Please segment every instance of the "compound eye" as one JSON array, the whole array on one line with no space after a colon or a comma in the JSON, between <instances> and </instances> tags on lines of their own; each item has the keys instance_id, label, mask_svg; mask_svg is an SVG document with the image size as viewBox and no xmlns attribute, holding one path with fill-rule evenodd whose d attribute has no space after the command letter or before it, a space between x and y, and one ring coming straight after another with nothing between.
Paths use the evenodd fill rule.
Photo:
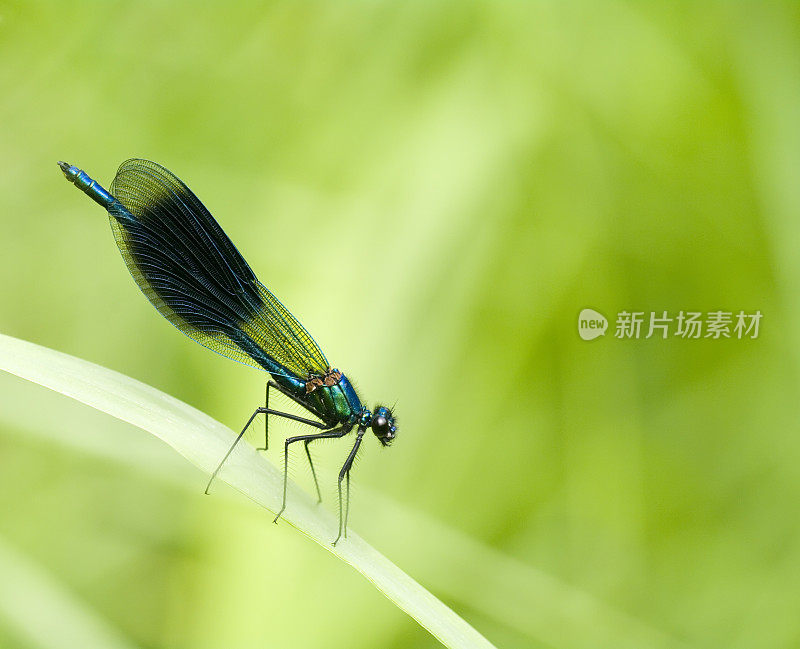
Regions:
<instances>
[{"instance_id":1,"label":"compound eye","mask_svg":"<svg viewBox=\"0 0 800 649\"><path fill-rule=\"evenodd\" d=\"M385 434L388 426L388 421L385 416L379 415L374 418L372 424L373 431L377 433Z\"/></svg>"}]
</instances>

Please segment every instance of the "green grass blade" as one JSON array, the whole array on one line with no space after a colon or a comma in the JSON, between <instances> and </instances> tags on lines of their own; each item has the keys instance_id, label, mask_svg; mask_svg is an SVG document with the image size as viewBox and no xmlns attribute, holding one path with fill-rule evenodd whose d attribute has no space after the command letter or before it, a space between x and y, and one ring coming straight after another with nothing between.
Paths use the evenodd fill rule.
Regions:
<instances>
[{"instance_id":1,"label":"green grass blade","mask_svg":"<svg viewBox=\"0 0 800 649\"><path fill-rule=\"evenodd\" d=\"M664 631L553 575L490 547L424 513L408 508L390 497L376 492L362 484L357 492L362 528L377 545L385 548L396 560L424 578L429 586L448 599L542 645L570 649L588 649L598 646L613 646L617 649L686 649L690 645ZM197 484L190 474L195 470L174 454L164 454L136 429L123 422L109 421L103 425L104 431L116 423L108 434L97 435L97 420L104 415L75 404L70 409L59 394L45 394L40 386L25 384L12 375L0 375L0 392L7 398L0 405L0 430L13 439L36 439L47 447L96 458L136 472L132 477L153 480L166 486L197 494ZM14 404L30 401L35 390L42 407L35 415L15 408ZM423 550L406 542L406 530L414 530L425 542ZM240 505L248 506L231 489L219 494ZM320 478L332 484L337 475L318 467Z\"/></svg>"},{"instance_id":2,"label":"green grass blade","mask_svg":"<svg viewBox=\"0 0 800 649\"><path fill-rule=\"evenodd\" d=\"M0 369L65 395L145 430L161 439L202 470L210 473L231 444L234 434L230 429L190 406L134 379L80 359L24 341L0 334ZM393 602L410 615L447 647L457 649L493 647L488 641L445 605L352 531L348 533L348 538L333 548L330 541L336 536L337 522L331 514L319 507L296 485L290 484L288 507L283 519L360 572ZM282 493L282 476L277 468L263 458L248 444L239 444L220 473L220 478L271 512L278 512Z\"/></svg>"}]
</instances>

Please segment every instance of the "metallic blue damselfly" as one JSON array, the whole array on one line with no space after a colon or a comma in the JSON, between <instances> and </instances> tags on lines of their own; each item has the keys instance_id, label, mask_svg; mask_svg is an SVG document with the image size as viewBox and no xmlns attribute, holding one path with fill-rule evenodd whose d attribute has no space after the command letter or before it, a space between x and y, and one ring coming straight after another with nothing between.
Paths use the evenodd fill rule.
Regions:
<instances>
[{"instance_id":1,"label":"metallic blue damselfly","mask_svg":"<svg viewBox=\"0 0 800 649\"><path fill-rule=\"evenodd\" d=\"M268 445L268 417L282 417L314 427L318 432L285 439L283 501L275 523L286 508L288 447L295 442L303 442L320 501L320 490L308 445L317 440L343 437L356 428L356 440L338 475L339 513L339 532L334 544L346 533L349 510L350 471L366 431L369 427L384 447L390 445L398 432L392 409L378 405L373 412L365 407L346 375L331 366L309 333L259 280L208 210L188 187L167 169L146 159L129 159L120 165L109 192L78 168L63 162L58 163L66 178L108 211L115 240L131 275L147 298L167 320L198 343L231 359L269 372L265 405L255 410L208 481L206 492L226 460L257 415L265 414L265 450ZM269 408L269 389L275 389L306 410L314 419ZM342 481L346 490L343 500Z\"/></svg>"}]
</instances>

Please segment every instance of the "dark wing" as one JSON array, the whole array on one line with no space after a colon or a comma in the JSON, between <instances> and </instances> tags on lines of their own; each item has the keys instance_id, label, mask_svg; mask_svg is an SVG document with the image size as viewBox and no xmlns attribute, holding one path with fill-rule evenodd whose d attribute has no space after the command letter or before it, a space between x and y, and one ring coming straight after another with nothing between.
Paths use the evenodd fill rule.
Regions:
<instances>
[{"instance_id":1,"label":"dark wing","mask_svg":"<svg viewBox=\"0 0 800 649\"><path fill-rule=\"evenodd\" d=\"M209 349L237 361L275 372L271 359L301 379L310 373L323 374L328 370L327 360L308 332L257 278L242 256L206 208L184 183L162 166L147 160L131 159L121 165L111 186L111 193L126 210L109 208L115 239L131 274L142 291L159 312L181 331Z\"/></svg>"}]
</instances>

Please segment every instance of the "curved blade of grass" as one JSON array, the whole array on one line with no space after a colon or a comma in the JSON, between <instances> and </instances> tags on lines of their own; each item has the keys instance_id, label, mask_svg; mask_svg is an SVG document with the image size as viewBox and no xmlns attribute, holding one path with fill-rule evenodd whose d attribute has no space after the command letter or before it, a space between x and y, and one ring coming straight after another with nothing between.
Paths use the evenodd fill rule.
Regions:
<instances>
[{"instance_id":1,"label":"curved blade of grass","mask_svg":"<svg viewBox=\"0 0 800 649\"><path fill-rule=\"evenodd\" d=\"M86 361L25 341L0 334L0 369L70 397L152 433L204 471L210 473L231 444L234 434L230 429L190 406L134 379ZM456 649L478 648L487 649L493 647L488 641L440 601L353 532L335 547L330 546L337 530L337 522L331 514L319 507L296 485L290 484L289 505L282 518L360 572L391 600L415 619L444 645ZM282 476L276 467L262 458L249 444L239 444L218 477L270 511L278 512L282 495Z\"/></svg>"},{"instance_id":2,"label":"curved blade of grass","mask_svg":"<svg viewBox=\"0 0 800 649\"><path fill-rule=\"evenodd\" d=\"M689 649L689 644L574 585L542 570L476 541L471 537L362 484L358 496L361 524L368 526L369 536L391 550L391 554L425 577L425 581L438 592L502 626L544 646L574 649L612 646L616 649ZM78 403L68 410L61 394L39 395L43 408L32 417L30 413L14 411L14 403L28 401L33 390L42 392L41 386L25 385L12 375L0 375L0 394L7 398L8 406L0 402L0 435L23 436L28 440L37 439L51 449L55 447L112 462L136 472L143 479L151 479L171 488L197 493L197 483L186 475L194 470L176 455L159 454L136 429L123 422L106 421L104 414L84 408ZM405 530L412 530L425 539L424 549L406 544ZM230 490L225 490L224 497L244 507L249 506ZM324 481L335 481L337 475L318 467L318 474ZM96 434L97 422L102 416L104 435Z\"/></svg>"}]
</instances>

